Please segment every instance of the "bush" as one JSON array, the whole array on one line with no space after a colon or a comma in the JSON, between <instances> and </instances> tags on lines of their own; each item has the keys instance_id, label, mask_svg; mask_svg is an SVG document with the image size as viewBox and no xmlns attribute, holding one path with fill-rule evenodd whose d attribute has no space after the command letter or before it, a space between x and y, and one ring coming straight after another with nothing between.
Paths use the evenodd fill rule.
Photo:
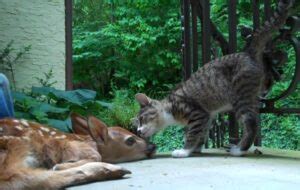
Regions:
<instances>
[{"instance_id":1,"label":"bush","mask_svg":"<svg viewBox=\"0 0 300 190\"><path fill-rule=\"evenodd\" d=\"M124 128L134 132L136 130L135 128L132 124L132 120L136 115L139 109L139 107L138 103L134 101L133 96L133 94L128 91L124 90L122 90L114 92L114 97L111 102L109 107L106 107L109 109L104 109L98 111L100 112L96 113L96 115L107 124L110 126L121 126Z\"/></svg>"},{"instance_id":2,"label":"bush","mask_svg":"<svg viewBox=\"0 0 300 190\"><path fill-rule=\"evenodd\" d=\"M180 9L179 7L180 3L176 0L156 0L121 2L123 1L105 1L97 3L92 0L79 0L74 2L74 53L73 57L74 63L74 80L75 86L93 89L98 92L100 98L110 98L115 89L129 89L133 91L142 91L148 94L159 94L169 90L177 83L181 80L180 43L181 30L179 17Z\"/></svg>"},{"instance_id":3,"label":"bush","mask_svg":"<svg viewBox=\"0 0 300 190\"><path fill-rule=\"evenodd\" d=\"M159 152L163 152L174 151L172 150L183 148L184 138L184 128L181 126L172 126L160 132L151 138L151 142L152 142L157 145L157 151Z\"/></svg>"},{"instance_id":4,"label":"bush","mask_svg":"<svg viewBox=\"0 0 300 190\"><path fill-rule=\"evenodd\" d=\"M281 115L281 116L270 114L263 114L261 115L262 125L262 145L268 147L272 148L287 149L296 150L300 150L300 120L299 116L295 115Z\"/></svg>"}]
</instances>

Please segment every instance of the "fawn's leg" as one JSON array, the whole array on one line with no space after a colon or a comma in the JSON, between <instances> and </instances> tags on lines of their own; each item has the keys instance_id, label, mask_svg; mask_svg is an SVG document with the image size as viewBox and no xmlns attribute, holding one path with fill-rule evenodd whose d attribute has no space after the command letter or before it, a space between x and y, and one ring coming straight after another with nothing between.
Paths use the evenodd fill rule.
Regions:
<instances>
[{"instance_id":1,"label":"fawn's leg","mask_svg":"<svg viewBox=\"0 0 300 190\"><path fill-rule=\"evenodd\" d=\"M29 168L21 169L16 170L14 177L4 180L0 180L0 190L23 189L60 189L69 186L81 184L90 182L106 180L122 178L125 174L129 174L131 172L119 166L101 162L90 162L92 163L87 163L81 166L76 167L64 170L57 171L47 170L42 170ZM1 178L1 171L0 176Z\"/></svg>"},{"instance_id":2,"label":"fawn's leg","mask_svg":"<svg viewBox=\"0 0 300 190\"><path fill-rule=\"evenodd\" d=\"M47 181L49 182L51 187L58 188L85 183L96 181L100 181L105 180L121 178L122 177L126 174L130 174L131 172L119 166L101 162L90 162L80 166L64 170L58 171L53 171L49 173L49 177L50 177Z\"/></svg>"},{"instance_id":3,"label":"fawn's leg","mask_svg":"<svg viewBox=\"0 0 300 190\"><path fill-rule=\"evenodd\" d=\"M67 162L54 165L55 166L51 169L56 170L63 170L76 167L83 165L87 163L94 162L99 162L100 160L101 159L96 159L97 158L93 159L87 159L83 160L75 161L74 162L70 161Z\"/></svg>"}]
</instances>

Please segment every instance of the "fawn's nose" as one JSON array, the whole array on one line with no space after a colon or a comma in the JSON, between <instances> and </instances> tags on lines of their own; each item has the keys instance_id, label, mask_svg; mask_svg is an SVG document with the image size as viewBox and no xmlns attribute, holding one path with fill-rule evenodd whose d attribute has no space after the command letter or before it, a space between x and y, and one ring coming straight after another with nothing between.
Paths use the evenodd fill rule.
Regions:
<instances>
[{"instance_id":1,"label":"fawn's nose","mask_svg":"<svg viewBox=\"0 0 300 190\"><path fill-rule=\"evenodd\" d=\"M148 157L154 156L152 155L154 154L156 149L156 145L151 143L147 145L147 151L146 152Z\"/></svg>"}]
</instances>

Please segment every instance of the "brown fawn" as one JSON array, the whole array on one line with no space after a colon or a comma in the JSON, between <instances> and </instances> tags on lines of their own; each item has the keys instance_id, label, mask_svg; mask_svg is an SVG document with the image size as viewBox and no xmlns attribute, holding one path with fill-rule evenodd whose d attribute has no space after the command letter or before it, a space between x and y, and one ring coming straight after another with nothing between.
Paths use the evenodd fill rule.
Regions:
<instances>
[{"instance_id":1,"label":"brown fawn","mask_svg":"<svg viewBox=\"0 0 300 190\"><path fill-rule=\"evenodd\" d=\"M57 189L73 185L96 181L120 178L126 174L130 174L131 172L119 166L107 163L131 161L149 157L154 153L155 145L148 144L142 139L130 132L120 127L107 127L103 122L92 116L85 118L77 114L71 114L72 126L74 133L67 134L46 126L37 123L24 120L10 119L4 119L0 120L0 189Z\"/></svg>"}]
</instances>

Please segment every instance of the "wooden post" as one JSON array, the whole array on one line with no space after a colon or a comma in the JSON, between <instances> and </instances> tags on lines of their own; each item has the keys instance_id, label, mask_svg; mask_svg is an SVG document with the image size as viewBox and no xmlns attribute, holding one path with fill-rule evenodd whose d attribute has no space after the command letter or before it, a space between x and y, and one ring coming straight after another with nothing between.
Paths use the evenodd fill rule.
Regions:
<instances>
[{"instance_id":1,"label":"wooden post","mask_svg":"<svg viewBox=\"0 0 300 190\"><path fill-rule=\"evenodd\" d=\"M65 0L65 44L66 42L65 48L66 52L65 57L66 55L66 60L65 65L66 65L65 69L66 81L66 90L71 90L73 89L73 85L72 81L73 75L72 56L72 0Z\"/></svg>"}]
</instances>

